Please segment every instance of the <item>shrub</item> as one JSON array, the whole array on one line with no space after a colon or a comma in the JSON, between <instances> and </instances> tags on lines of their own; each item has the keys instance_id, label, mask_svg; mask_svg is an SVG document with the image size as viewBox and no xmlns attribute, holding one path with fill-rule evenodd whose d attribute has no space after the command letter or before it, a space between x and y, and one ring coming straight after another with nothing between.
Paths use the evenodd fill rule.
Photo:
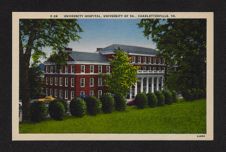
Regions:
<instances>
[{"instance_id":1,"label":"shrub","mask_svg":"<svg viewBox=\"0 0 226 152\"><path fill-rule=\"evenodd\" d=\"M135 98L134 100L127 102L126 105L130 106L134 106L135 104Z\"/></svg>"},{"instance_id":2,"label":"shrub","mask_svg":"<svg viewBox=\"0 0 226 152\"><path fill-rule=\"evenodd\" d=\"M146 107L147 103L147 98L146 94L142 93L138 93L135 98L135 106L136 104L137 108L142 109Z\"/></svg>"},{"instance_id":3,"label":"shrub","mask_svg":"<svg viewBox=\"0 0 226 152\"><path fill-rule=\"evenodd\" d=\"M114 98L109 94L105 94L101 97L100 101L101 99L102 107L102 111L105 113L112 113L112 112L114 108Z\"/></svg>"},{"instance_id":4,"label":"shrub","mask_svg":"<svg viewBox=\"0 0 226 152\"><path fill-rule=\"evenodd\" d=\"M68 105L66 101L62 99L57 99L58 101L62 103L65 109L65 113L67 113L68 109Z\"/></svg>"},{"instance_id":5,"label":"shrub","mask_svg":"<svg viewBox=\"0 0 226 152\"><path fill-rule=\"evenodd\" d=\"M65 108L63 104L63 103L58 100L55 100L49 103L49 113L51 117L52 118L56 120L63 120L63 119L65 112Z\"/></svg>"},{"instance_id":6,"label":"shrub","mask_svg":"<svg viewBox=\"0 0 226 152\"><path fill-rule=\"evenodd\" d=\"M126 107L126 99L121 95L116 95L114 96L115 102L115 109L118 111L125 111Z\"/></svg>"},{"instance_id":7,"label":"shrub","mask_svg":"<svg viewBox=\"0 0 226 152\"><path fill-rule=\"evenodd\" d=\"M193 96L191 90L189 89L185 90L183 90L182 93L183 98L188 101L189 101L193 100Z\"/></svg>"},{"instance_id":8,"label":"shrub","mask_svg":"<svg viewBox=\"0 0 226 152\"><path fill-rule=\"evenodd\" d=\"M157 105L160 106L164 105L165 103L165 98L162 92L160 91L156 91L155 94L157 98Z\"/></svg>"},{"instance_id":9,"label":"shrub","mask_svg":"<svg viewBox=\"0 0 226 152\"><path fill-rule=\"evenodd\" d=\"M178 98L177 100L177 94L175 90L173 90L172 93L172 102L177 102Z\"/></svg>"},{"instance_id":10,"label":"shrub","mask_svg":"<svg viewBox=\"0 0 226 152\"><path fill-rule=\"evenodd\" d=\"M151 107L155 107L157 104L157 98L155 94L153 93L148 93L147 95L148 105Z\"/></svg>"},{"instance_id":11,"label":"shrub","mask_svg":"<svg viewBox=\"0 0 226 152\"><path fill-rule=\"evenodd\" d=\"M93 115L95 115L99 113L101 109L101 104L99 100L100 99L95 98L97 97L91 96L89 96L85 98L86 103L87 107L87 110L88 114Z\"/></svg>"},{"instance_id":12,"label":"shrub","mask_svg":"<svg viewBox=\"0 0 226 152\"><path fill-rule=\"evenodd\" d=\"M161 92L164 94L165 98L165 103L167 104L171 104L173 99L172 96L172 94L169 90L165 90Z\"/></svg>"},{"instance_id":13,"label":"shrub","mask_svg":"<svg viewBox=\"0 0 226 152\"><path fill-rule=\"evenodd\" d=\"M35 122L39 122L45 119L47 115L48 112L46 111L48 111L47 108L44 103L40 102L33 102L31 105L30 113L31 119L31 121Z\"/></svg>"},{"instance_id":14,"label":"shrub","mask_svg":"<svg viewBox=\"0 0 226 152\"><path fill-rule=\"evenodd\" d=\"M74 98L70 103L70 111L71 115L75 116L82 117L86 114L86 105L85 101L81 98L77 97L79 98Z\"/></svg>"}]
</instances>

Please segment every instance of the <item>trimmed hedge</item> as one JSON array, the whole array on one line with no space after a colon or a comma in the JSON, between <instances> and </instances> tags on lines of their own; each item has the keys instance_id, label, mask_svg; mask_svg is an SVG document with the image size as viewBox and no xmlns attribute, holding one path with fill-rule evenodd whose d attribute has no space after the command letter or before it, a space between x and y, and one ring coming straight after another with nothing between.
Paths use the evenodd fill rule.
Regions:
<instances>
[{"instance_id":1,"label":"trimmed hedge","mask_svg":"<svg viewBox=\"0 0 226 152\"><path fill-rule=\"evenodd\" d=\"M161 92L164 94L165 98L165 104L171 104L173 101L172 94L169 90L165 90Z\"/></svg>"},{"instance_id":2,"label":"trimmed hedge","mask_svg":"<svg viewBox=\"0 0 226 152\"><path fill-rule=\"evenodd\" d=\"M115 103L113 96L112 98L111 94L108 93L103 95L102 96L100 99L100 100L102 104L102 111L105 113L112 113L112 112L114 109L114 101Z\"/></svg>"},{"instance_id":3,"label":"trimmed hedge","mask_svg":"<svg viewBox=\"0 0 226 152\"><path fill-rule=\"evenodd\" d=\"M83 117L86 113L86 105L85 101L81 98L78 97L73 99L72 100L70 103L70 112L72 116Z\"/></svg>"},{"instance_id":4,"label":"trimmed hedge","mask_svg":"<svg viewBox=\"0 0 226 152\"><path fill-rule=\"evenodd\" d=\"M147 96L148 105L151 107L153 107L157 106L157 102L158 102L156 95L153 93L148 93Z\"/></svg>"},{"instance_id":5,"label":"trimmed hedge","mask_svg":"<svg viewBox=\"0 0 226 152\"><path fill-rule=\"evenodd\" d=\"M94 96L89 96L85 98L85 100L87 108L87 113L90 115L97 115L101 110L101 104L99 99L98 99Z\"/></svg>"},{"instance_id":6,"label":"trimmed hedge","mask_svg":"<svg viewBox=\"0 0 226 152\"><path fill-rule=\"evenodd\" d=\"M160 91L156 91L155 94L157 98L157 105L160 106L164 105L165 103L165 98L164 94Z\"/></svg>"},{"instance_id":7,"label":"trimmed hedge","mask_svg":"<svg viewBox=\"0 0 226 152\"><path fill-rule=\"evenodd\" d=\"M56 120L63 120L65 112L65 108L62 102L58 100L55 100L49 103L49 113L51 117L52 118Z\"/></svg>"},{"instance_id":8,"label":"trimmed hedge","mask_svg":"<svg viewBox=\"0 0 226 152\"><path fill-rule=\"evenodd\" d=\"M48 110L45 104L41 102L35 101L37 102L33 102L31 105L30 111L30 115L31 121L35 122L39 122L45 119L48 113Z\"/></svg>"},{"instance_id":9,"label":"trimmed hedge","mask_svg":"<svg viewBox=\"0 0 226 152\"><path fill-rule=\"evenodd\" d=\"M115 109L118 111L125 111L126 107L126 100L123 96L119 95L115 95L114 97L115 101Z\"/></svg>"},{"instance_id":10,"label":"trimmed hedge","mask_svg":"<svg viewBox=\"0 0 226 152\"><path fill-rule=\"evenodd\" d=\"M146 94L142 93L138 93L135 98L135 104L138 109L142 109L146 107L147 103L147 98Z\"/></svg>"},{"instance_id":11,"label":"trimmed hedge","mask_svg":"<svg viewBox=\"0 0 226 152\"><path fill-rule=\"evenodd\" d=\"M205 98L205 91L203 89L195 88L191 88L193 89L184 90L182 91L182 95L185 100L189 101L202 98Z\"/></svg>"},{"instance_id":12,"label":"trimmed hedge","mask_svg":"<svg viewBox=\"0 0 226 152\"><path fill-rule=\"evenodd\" d=\"M65 100L61 99L57 99L58 101L62 103L65 109L65 113L67 113L68 109L69 111L67 103Z\"/></svg>"}]
</instances>

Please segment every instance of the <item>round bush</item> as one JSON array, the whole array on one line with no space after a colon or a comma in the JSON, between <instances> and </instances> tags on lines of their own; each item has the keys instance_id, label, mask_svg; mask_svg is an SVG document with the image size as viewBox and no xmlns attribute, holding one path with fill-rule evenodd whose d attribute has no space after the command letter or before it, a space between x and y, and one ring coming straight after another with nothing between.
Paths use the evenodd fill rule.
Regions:
<instances>
[{"instance_id":1,"label":"round bush","mask_svg":"<svg viewBox=\"0 0 226 152\"><path fill-rule=\"evenodd\" d=\"M172 96L172 102L177 102L178 98L177 100L177 94L175 90L173 90L172 92L171 90Z\"/></svg>"},{"instance_id":2,"label":"round bush","mask_svg":"<svg viewBox=\"0 0 226 152\"><path fill-rule=\"evenodd\" d=\"M31 121L35 122L39 122L45 119L48 113L47 107L46 107L44 103L40 102L33 102L31 105L30 111Z\"/></svg>"},{"instance_id":3,"label":"round bush","mask_svg":"<svg viewBox=\"0 0 226 152\"><path fill-rule=\"evenodd\" d=\"M91 115L96 115L100 112L101 108L101 104L99 100L100 99L95 98L97 97L91 96L89 96L85 98L87 109L87 113Z\"/></svg>"},{"instance_id":4,"label":"round bush","mask_svg":"<svg viewBox=\"0 0 226 152\"><path fill-rule=\"evenodd\" d=\"M142 109L146 107L147 103L147 98L146 94L142 93L138 93L135 98L135 105L136 105L138 109Z\"/></svg>"},{"instance_id":5,"label":"round bush","mask_svg":"<svg viewBox=\"0 0 226 152\"><path fill-rule=\"evenodd\" d=\"M163 93L165 97L165 103L167 104L171 104L173 100L172 95L172 94L169 90L165 90L161 93Z\"/></svg>"},{"instance_id":6,"label":"round bush","mask_svg":"<svg viewBox=\"0 0 226 152\"><path fill-rule=\"evenodd\" d=\"M191 90L189 89L185 90L183 90L182 93L183 98L188 101L190 101L194 99L194 97Z\"/></svg>"},{"instance_id":7,"label":"round bush","mask_svg":"<svg viewBox=\"0 0 226 152\"><path fill-rule=\"evenodd\" d=\"M161 91L157 91L156 93L155 91L155 94L157 98L157 105L160 106L164 105L165 103L165 99L164 95Z\"/></svg>"},{"instance_id":8,"label":"round bush","mask_svg":"<svg viewBox=\"0 0 226 152\"><path fill-rule=\"evenodd\" d=\"M68 106L66 101L62 99L57 99L58 101L62 103L65 109L65 113L67 113L68 109Z\"/></svg>"},{"instance_id":9,"label":"round bush","mask_svg":"<svg viewBox=\"0 0 226 152\"><path fill-rule=\"evenodd\" d=\"M154 107L157 106L157 98L155 94L153 93L148 93L147 96L148 104L150 107Z\"/></svg>"},{"instance_id":10,"label":"round bush","mask_svg":"<svg viewBox=\"0 0 226 152\"><path fill-rule=\"evenodd\" d=\"M126 100L123 96L119 95L115 95L114 97L115 101L115 109L118 111L125 111L126 107Z\"/></svg>"},{"instance_id":11,"label":"round bush","mask_svg":"<svg viewBox=\"0 0 226 152\"><path fill-rule=\"evenodd\" d=\"M63 119L65 112L65 108L62 102L58 101L59 100L55 100L49 103L49 113L51 117L52 118L56 120L63 120Z\"/></svg>"},{"instance_id":12,"label":"round bush","mask_svg":"<svg viewBox=\"0 0 226 152\"><path fill-rule=\"evenodd\" d=\"M75 116L82 117L86 114L86 104L84 100L78 97L79 98L74 98L70 103L70 111L71 115Z\"/></svg>"},{"instance_id":13,"label":"round bush","mask_svg":"<svg viewBox=\"0 0 226 152\"><path fill-rule=\"evenodd\" d=\"M105 94L100 98L102 105L102 111L105 113L112 113L112 112L114 108L114 98L109 94Z\"/></svg>"}]
</instances>

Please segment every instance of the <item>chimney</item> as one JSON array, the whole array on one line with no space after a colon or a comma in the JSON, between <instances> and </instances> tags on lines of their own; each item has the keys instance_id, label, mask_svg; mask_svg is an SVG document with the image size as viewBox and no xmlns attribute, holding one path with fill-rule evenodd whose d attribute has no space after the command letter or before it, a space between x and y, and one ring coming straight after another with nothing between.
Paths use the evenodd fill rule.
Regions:
<instances>
[{"instance_id":1,"label":"chimney","mask_svg":"<svg viewBox=\"0 0 226 152\"><path fill-rule=\"evenodd\" d=\"M97 51L98 52L102 50L102 48L97 48L96 52Z\"/></svg>"}]
</instances>

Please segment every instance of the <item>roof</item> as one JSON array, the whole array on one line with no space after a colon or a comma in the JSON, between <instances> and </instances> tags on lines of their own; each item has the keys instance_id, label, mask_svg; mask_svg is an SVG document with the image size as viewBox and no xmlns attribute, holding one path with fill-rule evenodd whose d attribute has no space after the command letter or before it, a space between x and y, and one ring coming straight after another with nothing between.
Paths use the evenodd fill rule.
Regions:
<instances>
[{"instance_id":1,"label":"roof","mask_svg":"<svg viewBox=\"0 0 226 152\"><path fill-rule=\"evenodd\" d=\"M137 46L133 46L118 44L113 44L109 46L104 48L100 49L100 52L104 54L105 53L115 53L112 51L119 49L121 49L130 54L130 53L137 54L142 54L153 55L157 55L158 52L155 49L142 47Z\"/></svg>"},{"instance_id":2,"label":"roof","mask_svg":"<svg viewBox=\"0 0 226 152\"><path fill-rule=\"evenodd\" d=\"M72 51L69 55L71 56L74 61L82 61L97 62L104 63L108 63L108 62L107 58L99 53L83 52Z\"/></svg>"}]
</instances>

